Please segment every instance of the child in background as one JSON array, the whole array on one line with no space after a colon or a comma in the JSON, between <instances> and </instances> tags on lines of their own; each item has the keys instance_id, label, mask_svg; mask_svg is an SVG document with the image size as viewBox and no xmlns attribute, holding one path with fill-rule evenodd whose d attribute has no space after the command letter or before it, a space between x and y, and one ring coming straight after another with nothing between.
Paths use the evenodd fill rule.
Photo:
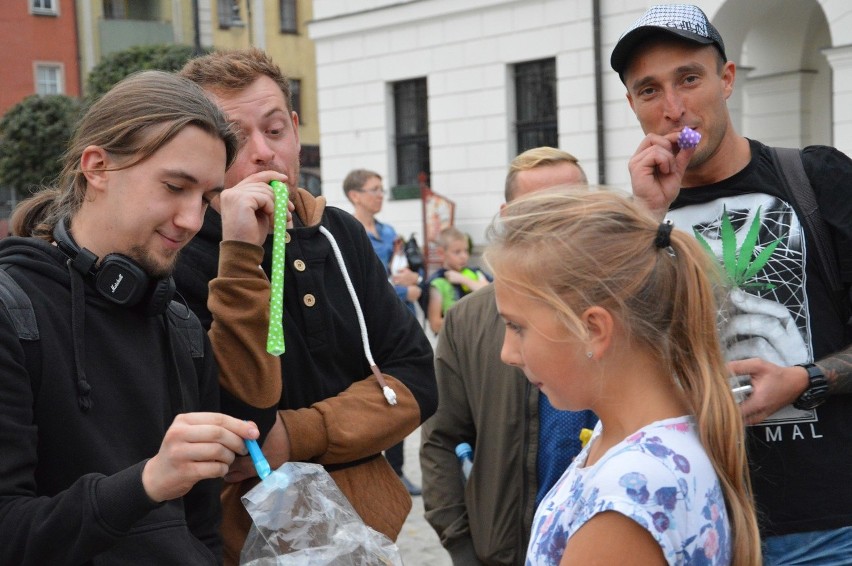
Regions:
<instances>
[{"instance_id":1,"label":"child in background","mask_svg":"<svg viewBox=\"0 0 852 566\"><path fill-rule=\"evenodd\" d=\"M760 565L761 549L747 471L742 418L728 386L728 376L718 342L713 287L707 275L717 272L716 264L691 236L654 220L624 195L606 191L591 192L570 190L536 192L505 207L502 219L490 229L491 244L484 255L493 272L497 307L507 327L501 356L504 362L521 368L532 384L542 390L557 409L592 409L601 418L591 439L537 508L527 553L527 565L622 564L667 564Z\"/></svg>"},{"instance_id":2,"label":"child in background","mask_svg":"<svg viewBox=\"0 0 852 566\"><path fill-rule=\"evenodd\" d=\"M467 235L453 227L446 227L439 233L437 241L438 247L443 251L443 266L430 277L429 284L429 299L427 311L427 316L430 327L436 335L442 327L444 315L449 308L463 296L486 286L491 282L491 277L480 270L475 270L467 266L470 256L470 243Z\"/></svg>"}]
</instances>

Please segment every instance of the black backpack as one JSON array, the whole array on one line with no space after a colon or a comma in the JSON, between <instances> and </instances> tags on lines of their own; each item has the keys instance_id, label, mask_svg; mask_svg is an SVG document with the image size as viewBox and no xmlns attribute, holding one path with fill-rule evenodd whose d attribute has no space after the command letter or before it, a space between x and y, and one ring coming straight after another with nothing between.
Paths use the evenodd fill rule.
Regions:
<instances>
[{"instance_id":1,"label":"black backpack","mask_svg":"<svg viewBox=\"0 0 852 566\"><path fill-rule=\"evenodd\" d=\"M404 250L410 271L419 272L424 268L424 261L422 253L414 234L413 233L409 239L404 245Z\"/></svg>"},{"instance_id":2,"label":"black backpack","mask_svg":"<svg viewBox=\"0 0 852 566\"><path fill-rule=\"evenodd\" d=\"M803 166L800 148L780 148L770 147L777 174L788 187L788 191L796 205L806 231L812 235L816 250L817 266L829 290L831 298L842 320L850 324L852 313L852 298L848 295L840 275L835 247L828 226L820 213L814 192Z\"/></svg>"}]
</instances>

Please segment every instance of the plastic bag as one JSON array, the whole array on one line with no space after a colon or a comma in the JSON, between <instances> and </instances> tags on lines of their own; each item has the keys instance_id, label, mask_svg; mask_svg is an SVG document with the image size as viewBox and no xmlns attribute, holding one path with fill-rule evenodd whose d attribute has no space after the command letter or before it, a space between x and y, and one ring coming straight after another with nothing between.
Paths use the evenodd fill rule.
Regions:
<instances>
[{"instance_id":1,"label":"plastic bag","mask_svg":"<svg viewBox=\"0 0 852 566\"><path fill-rule=\"evenodd\" d=\"M359 516L325 469L321 465L293 462L284 464L242 497L242 501L253 521L241 554L240 563L244 565L261 566L281 565L318 566L322 565L349 566L387 565L402 566L402 561L397 547L390 539L367 526Z\"/></svg>"}]
</instances>

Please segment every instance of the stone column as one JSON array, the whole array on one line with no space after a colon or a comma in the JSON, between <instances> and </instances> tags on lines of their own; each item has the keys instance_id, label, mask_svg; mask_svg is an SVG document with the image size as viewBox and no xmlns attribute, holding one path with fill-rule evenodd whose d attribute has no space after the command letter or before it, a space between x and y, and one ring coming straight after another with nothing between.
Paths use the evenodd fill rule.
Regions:
<instances>
[{"instance_id":1,"label":"stone column","mask_svg":"<svg viewBox=\"0 0 852 566\"><path fill-rule=\"evenodd\" d=\"M832 87L833 135L833 145L847 155L852 155L852 44L824 49L820 51L825 55L833 73Z\"/></svg>"}]
</instances>

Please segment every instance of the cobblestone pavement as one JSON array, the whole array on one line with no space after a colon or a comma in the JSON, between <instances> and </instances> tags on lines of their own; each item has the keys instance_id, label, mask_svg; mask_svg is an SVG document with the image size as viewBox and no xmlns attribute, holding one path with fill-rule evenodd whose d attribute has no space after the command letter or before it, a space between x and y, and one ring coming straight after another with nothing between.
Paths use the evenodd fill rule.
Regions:
<instances>
[{"instance_id":1,"label":"cobblestone pavement","mask_svg":"<svg viewBox=\"0 0 852 566\"><path fill-rule=\"evenodd\" d=\"M412 509L397 540L397 544L402 559L405 566L452 566L452 562L447 552L443 549L435 532L424 518L424 509L422 497L416 495L413 499ZM403 467L405 475L416 485L422 485L419 458L420 430L419 428L406 438L404 446L404 462Z\"/></svg>"}]
</instances>

